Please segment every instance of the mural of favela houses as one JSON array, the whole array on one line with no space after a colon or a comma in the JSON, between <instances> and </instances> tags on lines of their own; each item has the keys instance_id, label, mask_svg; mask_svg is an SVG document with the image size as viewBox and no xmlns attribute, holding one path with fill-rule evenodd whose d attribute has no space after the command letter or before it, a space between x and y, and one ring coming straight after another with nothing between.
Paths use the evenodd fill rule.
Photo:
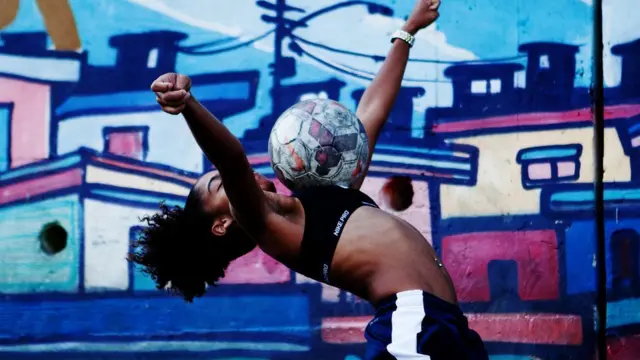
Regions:
<instances>
[{"instance_id":1,"label":"mural of favela houses","mask_svg":"<svg viewBox=\"0 0 640 360\"><path fill-rule=\"evenodd\" d=\"M301 277L257 250L233 263L222 285L191 305L155 289L151 281L125 261L125 255L141 224L137 219L157 209L158 203L181 204L198 175L210 168L182 120L162 113L147 87L161 73L179 71L193 77L193 93L241 139L256 170L272 178L265 142L277 115L297 101L313 97L333 98L354 109L388 48L388 35L402 24L414 1L246 0L190 0L177 7L171 0L0 0L0 344L0 359L33 359L363 359L364 327L373 314L370 306L351 295ZM400 95L375 154L364 190L385 208L415 225L437 249L455 281L460 304L495 360L554 359L591 359L594 353L593 306L595 297L593 191L593 136L588 88L590 82L591 2L574 0L538 3L508 0L485 3L461 0L443 2L441 20L419 35ZM640 351L640 51L640 30L630 16L631 0L612 0L605 10L606 33L605 188L609 346L610 359L638 359ZM394 201L404 203L405 211L393 211L388 205Z\"/></svg>"}]
</instances>

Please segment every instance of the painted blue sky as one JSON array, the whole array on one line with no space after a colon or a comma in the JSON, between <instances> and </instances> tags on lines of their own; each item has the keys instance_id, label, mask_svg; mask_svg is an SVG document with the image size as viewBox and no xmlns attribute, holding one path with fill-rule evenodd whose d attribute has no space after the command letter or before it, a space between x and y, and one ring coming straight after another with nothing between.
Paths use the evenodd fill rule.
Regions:
<instances>
[{"instance_id":1,"label":"painted blue sky","mask_svg":"<svg viewBox=\"0 0 640 360\"><path fill-rule=\"evenodd\" d=\"M441 17L435 25L421 33L411 57L453 61L510 57L517 55L517 45L534 41L552 41L582 45L582 50L578 55L578 73L586 74L576 79L577 85L587 86L590 81L591 6L588 0L529 1L525 0L444 0L441 9ZM183 0L177 8L175 0L70 0L85 48L89 53L89 62L106 66L115 62L115 53L108 45L108 38L115 34L166 29L188 33L187 44L197 44L223 38L249 38L269 30L270 26L260 20L263 10L257 7L254 0ZM364 7L356 6L342 9L313 20L306 29L297 30L296 34L306 39L338 48L371 54L384 55L389 47L388 35L400 26L415 3L410 0L374 0L395 9L393 18L369 14ZM213 56L196 56L180 55L177 70L188 74L256 69L263 72L257 107L251 111L226 120L236 134L256 125L259 118L268 112L268 86L270 79L266 70L272 57L273 39L268 37L251 46L236 51ZM449 83L442 73L446 65L412 63L407 70L408 86L423 86L428 93L416 102L414 126L419 126L424 110L430 106L450 104L452 96ZM610 45L640 37L640 26L628 16L632 12L626 11L634 0L608 0L605 5L605 40ZM320 80L334 76L348 82L341 99L349 99L352 90L365 86L367 82L332 70L306 57L298 58L298 75L289 81L293 83ZM379 64L369 59L340 55L316 48L304 47L309 52L330 62L343 65L365 74L376 72ZM35 31L45 29L34 0L22 0L18 19L3 31ZM619 59L608 54L605 58L607 84L611 86L618 84L620 68ZM289 0L290 4L310 12L338 2L334 0Z\"/></svg>"},{"instance_id":2,"label":"painted blue sky","mask_svg":"<svg viewBox=\"0 0 640 360\"><path fill-rule=\"evenodd\" d=\"M469 58L471 54L481 58L507 57L517 55L518 44L534 41L555 41L577 44L587 44L591 30L591 7L581 0L563 0L539 2L520 0L444 0L441 9L442 16L437 23L435 34L426 34L424 43L414 49L414 57L430 54L439 59ZM107 40L113 34L161 29L171 29L188 33L192 43L207 41L223 36L249 36L266 31L270 27L259 19L263 10L254 5L254 0L193 0L181 2L180 7L176 9L172 8L173 0L70 0L86 47L90 54L90 62L97 64L107 64L113 61L114 53L108 49ZM378 19L374 16L369 16L363 7L345 8L317 19L300 33L307 38L334 46L383 55L388 47L386 33L396 28L409 13L415 2L408 0L374 0L391 7L396 11L393 19ZM41 16L36 9L34 0L22 0L18 19L6 31L38 30L43 28ZM338 2L334 0L290 0L289 4L311 11ZM266 52L270 50L268 38L260 48ZM444 47L451 48L449 53L441 53ZM351 29L348 33L342 32L343 28ZM435 49L440 51L433 55Z\"/></svg>"}]
</instances>

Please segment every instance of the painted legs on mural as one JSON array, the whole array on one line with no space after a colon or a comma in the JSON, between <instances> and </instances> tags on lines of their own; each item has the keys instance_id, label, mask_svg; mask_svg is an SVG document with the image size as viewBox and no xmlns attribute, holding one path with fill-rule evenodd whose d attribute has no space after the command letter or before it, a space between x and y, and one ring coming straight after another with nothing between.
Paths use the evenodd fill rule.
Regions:
<instances>
[{"instance_id":1,"label":"painted legs on mural","mask_svg":"<svg viewBox=\"0 0 640 360\"><path fill-rule=\"evenodd\" d=\"M37 0L37 4L44 20L45 26L56 50L63 51L76 51L81 49L81 42L72 10L68 0ZM0 0L0 30L11 24L16 18L21 0Z\"/></svg>"},{"instance_id":2,"label":"painted legs on mural","mask_svg":"<svg viewBox=\"0 0 640 360\"><path fill-rule=\"evenodd\" d=\"M489 360L481 338L474 331L469 329L467 320L458 306L447 302L420 290L413 290L399 293L379 303L376 307L376 315L366 328L365 334L367 341L366 360L384 360L388 359L409 360L429 359L434 360Z\"/></svg>"},{"instance_id":3,"label":"painted legs on mural","mask_svg":"<svg viewBox=\"0 0 640 360\"><path fill-rule=\"evenodd\" d=\"M10 24L15 20L19 7L19 0L0 0L0 29L4 28Z\"/></svg>"},{"instance_id":4,"label":"painted legs on mural","mask_svg":"<svg viewBox=\"0 0 640 360\"><path fill-rule=\"evenodd\" d=\"M81 46L81 42L72 10L68 0L37 0L38 6L43 16L45 25L48 33L51 38L56 50L65 51L73 51L80 50Z\"/></svg>"}]
</instances>

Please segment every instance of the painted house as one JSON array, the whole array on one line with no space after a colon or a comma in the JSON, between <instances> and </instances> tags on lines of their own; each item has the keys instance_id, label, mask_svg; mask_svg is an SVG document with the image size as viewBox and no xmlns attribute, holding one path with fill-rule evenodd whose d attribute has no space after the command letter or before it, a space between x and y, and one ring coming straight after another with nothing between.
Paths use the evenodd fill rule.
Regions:
<instances>
[{"instance_id":1,"label":"painted house","mask_svg":"<svg viewBox=\"0 0 640 360\"><path fill-rule=\"evenodd\" d=\"M63 358L79 351L85 353L152 353L169 351L245 355L248 347L254 355L298 358L310 348L319 325L309 310L320 297L318 285L290 285L290 271L258 251L233 264L235 276L230 276L216 296L202 299L200 307L186 306L180 299L168 297L157 291L149 279L133 269L124 259L143 215L157 210L158 203L181 204L204 165L202 156L184 123L159 111L147 85L160 73L173 70L176 55L175 44L182 35L169 33L121 36L112 39L111 44L119 53L117 67L99 68L86 63L86 54L53 52L46 49L46 34L2 34L0 77L6 91L0 97L0 237L4 250L0 257L0 293L4 294L1 356L22 356L26 353L50 354L54 351ZM193 90L205 105L226 117L254 106L257 72L248 71L240 73L195 75L198 85ZM292 309L289 321L279 314L258 324L255 314L244 311L243 301L262 305L253 308L262 313L277 305ZM53 250L39 239L44 228L64 235L64 240ZM271 334L268 340L247 330L252 324ZM203 309L225 309L206 317L201 316ZM107 322L103 320L118 318L128 323ZM165 325L157 325L163 315Z\"/></svg>"},{"instance_id":2,"label":"painted house","mask_svg":"<svg viewBox=\"0 0 640 360\"><path fill-rule=\"evenodd\" d=\"M638 139L638 116L614 123L624 152L628 158L631 175L627 181L617 179L605 181L604 199L606 264L608 270L607 283L607 329L616 339L611 345L614 352L640 350L640 317L637 310L640 306L640 202L640 174L638 170L640 163L640 143ZM566 258L566 295L578 299L585 294L593 294L596 290L596 279L590 262L596 242L593 212L594 199L592 186L588 184L564 184L559 186L544 188L540 200L542 213L557 224L558 237L564 239L565 252L573 255ZM619 92L626 97L631 95L631 88ZM628 86L623 83L620 88Z\"/></svg>"},{"instance_id":3,"label":"painted house","mask_svg":"<svg viewBox=\"0 0 640 360\"><path fill-rule=\"evenodd\" d=\"M640 317L637 310L640 305L640 203L640 182L626 182L606 183L604 193L605 205L605 244L607 252L606 266L609 271L607 278L607 322L608 332L619 341L628 343L629 348L636 349L640 346ZM593 210L594 199L592 186L585 184L567 184L560 187L543 191L541 199L544 214L558 225L558 236L564 240L564 251L572 255L565 258L566 276L566 295L576 303L587 294L593 294L596 290L596 280L592 262L596 240Z\"/></svg>"},{"instance_id":4,"label":"painted house","mask_svg":"<svg viewBox=\"0 0 640 360\"><path fill-rule=\"evenodd\" d=\"M111 38L110 45L117 50L116 65L111 67L84 66L82 80L75 92L55 110L55 125L57 129L58 155L74 151L82 146L100 151L113 152L110 146L119 146L122 155L130 156L140 160L164 164L187 171L201 172L208 162L191 135L189 128L180 118L164 113L159 107L148 87L154 79L165 73L174 71L179 50L179 43L186 35L174 32L161 31L148 33L119 35ZM257 70L230 73L191 75L194 85L191 91L203 105L222 119L253 108L260 74Z\"/></svg>"},{"instance_id":5,"label":"painted house","mask_svg":"<svg viewBox=\"0 0 640 360\"><path fill-rule=\"evenodd\" d=\"M197 175L159 165L145 163L125 157L97 153L87 148L56 159L40 161L0 174L0 241L4 250L0 256L0 292L6 296L0 311L5 320L0 327L3 339L0 351L6 354L13 352L83 351L143 353L161 351L191 351L206 353L246 355L248 349L254 354L280 354L296 358L309 350L320 321L312 319L310 309L320 297L318 285L294 285L282 279L282 274L267 270L257 262L243 268L243 261L234 265L238 272L248 273L242 280L243 285L224 285L194 305L188 306L180 299L158 292L147 277L133 268L125 259L142 216L157 210L157 203L182 204ZM52 224L66 234L64 244L54 252L43 251L40 230ZM254 326L273 335L259 339L250 330ZM290 310L283 314L268 310L281 306ZM35 345L22 345L26 336ZM36 345L54 340L56 345ZM117 318L127 323L106 321Z\"/></svg>"},{"instance_id":6,"label":"painted house","mask_svg":"<svg viewBox=\"0 0 640 360\"><path fill-rule=\"evenodd\" d=\"M205 161L186 124L161 111L149 89L150 83L161 74L174 71L180 43L187 35L168 31L160 31L137 34L118 35L111 38L110 44L117 52L115 66L104 67L87 64L87 53L50 51L46 48L47 33L2 33L3 44L0 48L0 76L5 92L0 95L0 170L72 152L84 146L99 151L114 152L141 160L164 164L188 171L202 172ZM254 108L259 76L258 70L233 73L192 75L195 85L192 91L205 106L223 118ZM158 144L150 148L149 143Z\"/></svg>"},{"instance_id":7,"label":"painted house","mask_svg":"<svg viewBox=\"0 0 640 360\"><path fill-rule=\"evenodd\" d=\"M463 309L475 316L500 318L484 333L479 330L491 351L509 343L512 349L532 354L587 357L591 355L593 308L595 282L592 264L595 239L585 235L594 233L593 204L594 160L592 115L584 96L584 90L573 88L576 47L560 44L537 43L522 45L520 50L528 54L524 88L514 88L511 79L520 68L516 66L487 64L451 66L446 72L452 79L455 94L453 107L429 109L427 113L428 128L425 134L448 142L476 147L478 151L477 183L472 187L442 184L434 195L440 205L439 216L434 219L434 244L439 249L456 286ZM626 253L637 254L634 236L639 224L634 220L638 207L631 199L637 188L636 126L640 112L640 103L627 90L609 89L609 93L617 98L605 110L604 157L607 207L628 210L624 222L613 224L613 210L609 211L607 237L631 237L631 240L609 240L611 249L624 243ZM638 323L638 319L626 315L638 305L626 297L620 305L614 302L609 313L612 329ZM636 254L622 261L633 269L620 280L613 280L620 271L612 258L610 281L626 289L633 284L639 272ZM510 327L529 331L509 331Z\"/></svg>"},{"instance_id":8,"label":"painted house","mask_svg":"<svg viewBox=\"0 0 640 360\"><path fill-rule=\"evenodd\" d=\"M233 308L233 302L241 304L244 298L252 304L250 310L225 312L237 315L248 312L263 311L253 306L254 302L273 301L272 307L290 306L301 311L288 311L291 322L282 320L280 315L269 321L280 319L279 325L259 324L262 328L297 328L296 333L284 335L293 340L281 349L284 353L307 351L314 341L331 344L347 352L352 346L364 343L362 331L371 314L368 306L361 304L362 316L345 316L347 307L353 310L353 300L343 293L335 292L325 286L321 295L319 285L298 276L293 278L289 270L257 250L234 262L222 286L194 307L185 307L180 299L162 296L146 276L136 271L125 261L125 255L140 223L138 218L156 210L160 200L172 204L181 204L198 174L183 171L122 156L82 149L53 160L44 160L0 174L0 191L5 194L0 205L0 220L7 223L0 227L0 238L6 250L0 256L3 271L0 280L0 291L8 297L3 309L12 320L4 324L21 324L18 328L0 329L11 341L27 334L38 337L35 342L57 337L67 341L91 342L80 346L84 351L90 351L101 334L117 330L101 325L96 327L94 337L87 338L79 333L91 328L92 317L84 318L79 309L89 307L102 310L103 316L125 316L142 306L146 309L139 317L158 317L163 308L170 307L180 314L181 320L171 319L166 328L142 329L144 321L136 321L135 331L142 337L173 337L191 341L190 335L180 335L186 330L198 333L209 333L213 339L243 336L251 338L250 331L242 331L242 335L225 328L230 323L249 326L249 317L245 320L211 315L207 323L197 319L199 306ZM447 150L441 148L431 159L422 151L398 148L383 150L372 167L372 175L365 185L365 190L375 196L387 174L411 171L420 184L436 174L444 179L471 176L471 172L463 174L451 164L466 164L469 169L474 155L466 149L449 150L448 161L443 161ZM38 237L42 228L49 224L60 226L67 234L66 246L54 255L43 252ZM42 324L19 316L27 311L45 316L49 308L55 308L60 315ZM272 175L267 156L251 156L250 161L256 169L268 176ZM144 351L178 350L187 345L179 342L167 345L148 344ZM417 201L417 210L404 216L429 216L423 204ZM77 321L77 327L61 329L55 321ZM219 344L206 343L202 345L203 352L214 351ZM413 170L400 165L408 161L417 162ZM135 335L120 338L125 342L138 341ZM18 351L18 348L0 347L0 351ZM33 309L30 299L37 299L38 307ZM327 310L323 312L310 312L311 307ZM440 163L441 168L419 162ZM43 304L43 297L56 299ZM345 337L346 328L352 333ZM257 348L270 346L257 344Z\"/></svg>"},{"instance_id":9,"label":"painted house","mask_svg":"<svg viewBox=\"0 0 640 360\"><path fill-rule=\"evenodd\" d=\"M0 171L5 171L11 168L48 158L55 153L55 139L52 135L54 131L53 127L52 110L60 100L60 95L68 92L71 87L79 81L82 65L86 60L86 54L48 51L46 47L47 38L45 33L7 34L0 34L3 44L0 48L0 137ZM30 49L27 54L24 49Z\"/></svg>"},{"instance_id":10,"label":"painted house","mask_svg":"<svg viewBox=\"0 0 640 360\"><path fill-rule=\"evenodd\" d=\"M0 175L2 226L1 239L9 250L1 255L4 279L0 285L0 292L8 296L6 312L22 329L4 328L9 343L29 334L36 342L54 338L64 341L81 341L83 351L91 351L96 339L81 334L94 333L99 339L122 330L89 324L93 319L73 310L88 307L101 309L104 317L125 316L141 306L151 310L140 316L157 317L159 309L170 307L184 312L184 320L169 320L165 329L142 329L144 321L135 322L134 334L119 339L128 342L147 337L193 339L177 329L237 338L240 334L223 327L249 320L217 316L196 322L197 311L184 307L179 300L160 296L149 279L133 269L124 258L139 225L139 217L156 210L160 201L182 204L193 182L207 165L183 122L160 111L148 90L149 83L159 74L174 70L178 46L184 35L170 32L118 35L109 42L118 53L116 67L99 67L86 63L86 54L62 54L46 51L46 36L38 33L6 35L3 51L22 59L42 53L57 61L66 56L76 61L65 78L19 79L33 93L46 80L45 97L28 97L29 103L22 105L14 98L7 98L0 107L0 114L6 126L4 135L4 170ZM347 294L296 275L260 251L256 250L232 263L220 291L226 296L205 297L203 307L234 308L227 295L249 301L291 308L291 322L281 321L280 325L256 324L263 329L273 329L274 338L282 337L281 328L295 329L291 343L254 345L258 350L272 346L285 354L305 352L312 343L333 344L332 353L362 346L364 325L371 314L370 307ZM443 183L474 184L478 157L474 147L442 144L428 146L404 140L400 147L391 143L380 147L373 160L370 176L362 188L378 201L380 190L389 175L410 175L417 194L428 194L427 181L437 179ZM225 74L196 75L194 92L205 106L222 116L229 116L254 106L258 74L250 72ZM292 101L312 96L334 96L344 84L334 79L320 83L292 85L288 92ZM39 308L44 318L48 308L55 308L61 314L57 319L78 323L77 328L61 329L54 318L43 325L18 316L26 311L37 313L30 300L42 302L43 297L57 300ZM431 232L428 197L417 197L412 207L399 215L416 224L428 239ZM48 254L38 240L41 230L52 226L66 233L65 247ZM265 147L250 153L249 159L256 170L273 177ZM207 342L198 347L204 352L236 351L239 346ZM146 348L138 343L146 351L188 348L183 344L149 344ZM22 140L26 144L27 129L30 145L35 135L45 146L41 149L15 146ZM23 70L16 61L16 68L4 69L13 80ZM289 304L279 295L263 299L254 297L276 293L291 294ZM399 126L411 122L403 113L395 112ZM42 117L19 116L40 107ZM19 41L31 41L31 54L26 54ZM411 90L402 97L410 104L417 91ZM220 326L203 327L202 321L215 322ZM248 340L257 338L248 331L242 331ZM22 351L13 345L0 351ZM243 311L230 311L239 316Z\"/></svg>"},{"instance_id":11,"label":"painted house","mask_svg":"<svg viewBox=\"0 0 640 360\"><path fill-rule=\"evenodd\" d=\"M8 287L0 290L4 293L126 291L139 281L130 282L129 266L124 257L129 248L131 228L139 224L138 218L155 209L163 198L172 203L179 203L185 197L194 181L193 174L186 175L170 169L162 169L107 155L103 156L86 149L81 150L53 160L43 160L0 174L0 180L3 196L1 200L3 229L10 232L3 236L8 243L13 243L14 253L4 253L2 263L6 267L2 274ZM47 223L58 223L68 234L67 246L60 254L49 257L43 254L37 241L39 232ZM48 279L36 283L28 279ZM30 246L21 248L25 241L30 242Z\"/></svg>"}]
</instances>

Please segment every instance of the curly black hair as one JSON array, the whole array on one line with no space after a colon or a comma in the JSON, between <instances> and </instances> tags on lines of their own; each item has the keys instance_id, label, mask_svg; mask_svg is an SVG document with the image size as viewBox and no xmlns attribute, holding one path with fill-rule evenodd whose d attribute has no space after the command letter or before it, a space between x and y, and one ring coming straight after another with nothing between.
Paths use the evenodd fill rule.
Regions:
<instances>
[{"instance_id":1,"label":"curly black hair","mask_svg":"<svg viewBox=\"0 0 640 360\"><path fill-rule=\"evenodd\" d=\"M205 294L207 286L215 286L224 275L227 268L231 261L249 251L256 244L246 241L248 237L239 227L231 227L226 236L214 236L211 232L214 215L206 213L196 190L192 189L183 208L178 206L172 207L160 203L160 212L140 219L145 224L127 257L128 261L138 264L143 272L150 275L159 290L166 289L170 294L181 296L188 302L192 302L195 297L200 297Z\"/></svg>"}]
</instances>

